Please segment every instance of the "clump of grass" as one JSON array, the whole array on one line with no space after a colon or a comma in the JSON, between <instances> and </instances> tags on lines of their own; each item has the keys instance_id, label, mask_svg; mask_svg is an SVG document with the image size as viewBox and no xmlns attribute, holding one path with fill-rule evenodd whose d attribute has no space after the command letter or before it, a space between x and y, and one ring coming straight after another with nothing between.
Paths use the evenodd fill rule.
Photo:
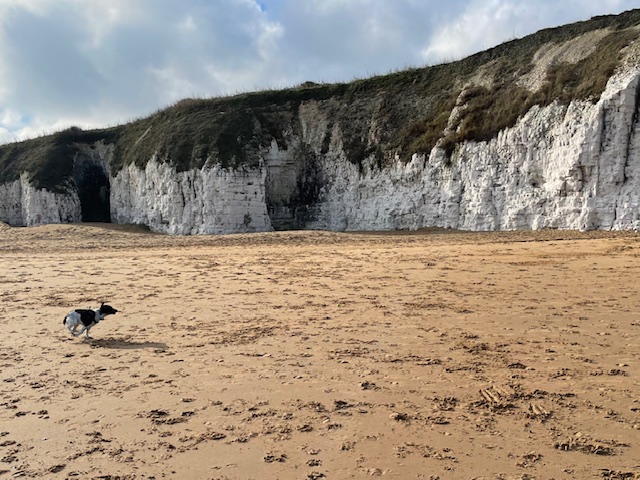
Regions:
<instances>
[{"instance_id":1,"label":"clump of grass","mask_svg":"<svg viewBox=\"0 0 640 480\"><path fill-rule=\"evenodd\" d=\"M447 126L452 111L455 105L455 94L452 94L436 103L432 112L430 118L410 124L405 135L406 140L406 144L401 150L401 158L407 159L414 153L425 154L431 151L442 137Z\"/></svg>"},{"instance_id":2,"label":"clump of grass","mask_svg":"<svg viewBox=\"0 0 640 480\"><path fill-rule=\"evenodd\" d=\"M619 63L621 50L638 38L638 32L635 28L630 30L614 31L601 40L592 54L575 64L562 63L551 67L547 73L547 81L542 90L542 103L549 104L555 99L565 104L576 98L597 101L604 90L609 79L615 71Z\"/></svg>"},{"instance_id":3,"label":"clump of grass","mask_svg":"<svg viewBox=\"0 0 640 480\"><path fill-rule=\"evenodd\" d=\"M111 144L117 141L118 129L105 129L85 131L77 127L72 127L65 130L46 136L22 142L17 142L0 147L0 182L10 182L18 179L21 173L26 172L30 175L33 186L38 189L45 189L58 193L65 193L73 174L73 160L77 150L76 145L94 143L101 140Z\"/></svg>"},{"instance_id":4,"label":"clump of grass","mask_svg":"<svg viewBox=\"0 0 640 480\"><path fill-rule=\"evenodd\" d=\"M637 30L613 32L601 40L592 54L575 64L563 63L551 67L547 73L547 79L539 91L532 92L514 83L501 83L490 89L481 87L474 89L472 96L466 102L467 107L456 131L448 140L450 144L467 140L480 141L487 141L495 137L499 131L512 126L535 105L543 107L557 101L565 105L576 99L590 100L595 103L600 97L619 62L620 51L638 37Z\"/></svg>"}]
</instances>

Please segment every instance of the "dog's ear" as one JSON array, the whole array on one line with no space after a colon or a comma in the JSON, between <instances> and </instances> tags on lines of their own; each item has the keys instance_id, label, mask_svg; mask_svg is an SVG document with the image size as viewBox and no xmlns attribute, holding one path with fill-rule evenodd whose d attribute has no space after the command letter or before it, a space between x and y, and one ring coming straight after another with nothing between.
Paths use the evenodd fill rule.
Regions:
<instances>
[{"instance_id":1,"label":"dog's ear","mask_svg":"<svg viewBox=\"0 0 640 480\"><path fill-rule=\"evenodd\" d=\"M104 306L105 302L101 302L100 308L102 308Z\"/></svg>"}]
</instances>

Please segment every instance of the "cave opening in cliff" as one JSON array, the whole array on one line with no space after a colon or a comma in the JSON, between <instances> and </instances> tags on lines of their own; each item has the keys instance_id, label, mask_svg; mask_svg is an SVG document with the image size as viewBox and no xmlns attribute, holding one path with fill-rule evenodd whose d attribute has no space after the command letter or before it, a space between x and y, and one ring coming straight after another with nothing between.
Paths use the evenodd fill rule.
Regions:
<instances>
[{"instance_id":1,"label":"cave opening in cliff","mask_svg":"<svg viewBox=\"0 0 640 480\"><path fill-rule=\"evenodd\" d=\"M265 184L265 190L268 214L273 228L277 231L305 229L308 223L315 219L314 207L317 201L322 183L317 158L307 151L303 151L290 158L267 158L267 174Z\"/></svg>"},{"instance_id":2,"label":"cave opening in cliff","mask_svg":"<svg viewBox=\"0 0 640 480\"><path fill-rule=\"evenodd\" d=\"M74 178L78 192L81 208L81 218L83 222L95 222L110 223L110 186L108 177L102 167L93 163L85 161L76 161Z\"/></svg>"}]
</instances>

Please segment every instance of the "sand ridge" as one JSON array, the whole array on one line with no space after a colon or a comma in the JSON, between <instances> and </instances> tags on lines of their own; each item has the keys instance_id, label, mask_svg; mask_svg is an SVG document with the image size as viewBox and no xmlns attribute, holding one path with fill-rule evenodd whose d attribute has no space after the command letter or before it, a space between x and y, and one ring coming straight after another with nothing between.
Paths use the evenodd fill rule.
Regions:
<instances>
[{"instance_id":1,"label":"sand ridge","mask_svg":"<svg viewBox=\"0 0 640 480\"><path fill-rule=\"evenodd\" d=\"M355 478L506 479L640 478L640 317L640 237L633 233L525 232L480 233L354 234L295 232L248 235L178 237L150 234L139 229L100 225L60 225L0 229L0 478L29 477L64 478L341 479ZM71 307L94 307L106 300L121 311L92 329L93 340L70 338L61 321Z\"/></svg>"}]
</instances>

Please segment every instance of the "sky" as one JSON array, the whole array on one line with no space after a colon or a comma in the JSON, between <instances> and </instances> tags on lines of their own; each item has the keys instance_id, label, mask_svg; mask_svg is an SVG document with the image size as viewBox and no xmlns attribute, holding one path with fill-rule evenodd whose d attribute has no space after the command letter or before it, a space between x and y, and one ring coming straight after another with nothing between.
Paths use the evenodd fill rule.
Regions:
<instances>
[{"instance_id":1,"label":"sky","mask_svg":"<svg viewBox=\"0 0 640 480\"><path fill-rule=\"evenodd\" d=\"M0 0L0 143L24 139L74 126L86 129L115 125L143 117L187 97L206 98L255 90L291 87L307 81L323 83L348 81L412 67L418 67L456 60L515 38L520 38L538 30L640 7L638 0L355 0Z\"/></svg>"}]
</instances>

